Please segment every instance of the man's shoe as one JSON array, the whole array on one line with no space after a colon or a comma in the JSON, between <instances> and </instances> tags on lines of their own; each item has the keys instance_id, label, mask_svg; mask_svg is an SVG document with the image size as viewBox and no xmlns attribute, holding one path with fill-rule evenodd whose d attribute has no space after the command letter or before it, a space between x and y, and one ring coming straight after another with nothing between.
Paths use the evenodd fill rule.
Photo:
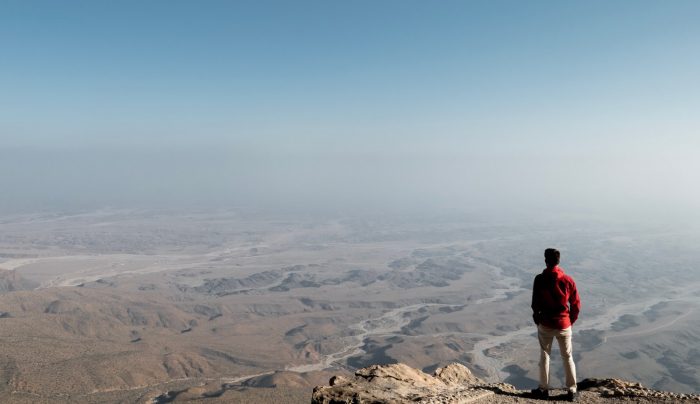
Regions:
<instances>
[{"instance_id":1,"label":"man's shoe","mask_svg":"<svg viewBox=\"0 0 700 404\"><path fill-rule=\"evenodd\" d=\"M578 392L573 391L569 390L566 397L568 401L573 402L577 401L578 397Z\"/></svg>"},{"instance_id":2,"label":"man's shoe","mask_svg":"<svg viewBox=\"0 0 700 404\"><path fill-rule=\"evenodd\" d=\"M531 392L533 397L539 399L548 399L549 397L549 391L545 389L539 388L535 388L537 389L532 389Z\"/></svg>"}]
</instances>

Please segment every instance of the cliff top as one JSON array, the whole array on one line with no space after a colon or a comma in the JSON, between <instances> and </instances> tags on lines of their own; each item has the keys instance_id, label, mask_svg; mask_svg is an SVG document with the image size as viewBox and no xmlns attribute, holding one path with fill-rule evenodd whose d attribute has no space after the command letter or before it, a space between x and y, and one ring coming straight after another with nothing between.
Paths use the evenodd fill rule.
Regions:
<instances>
[{"instance_id":1,"label":"cliff top","mask_svg":"<svg viewBox=\"0 0 700 404\"><path fill-rule=\"evenodd\" d=\"M443 368L438 368L432 376L403 364L375 365L358 370L353 377L333 376L330 380L328 386L318 386L313 390L312 404L365 403L418 403L433 404L452 403L456 404L477 403L542 403L543 399L534 399L529 391L518 390L514 386L503 383L486 383L473 375L469 369L460 364L453 363ZM585 379L578 383L579 396L578 403L609 403L628 402L651 403L700 402L700 395L682 394L652 390L644 387L638 383L616 379ZM564 390L552 390L549 402L563 401L565 397Z\"/></svg>"}]
</instances>

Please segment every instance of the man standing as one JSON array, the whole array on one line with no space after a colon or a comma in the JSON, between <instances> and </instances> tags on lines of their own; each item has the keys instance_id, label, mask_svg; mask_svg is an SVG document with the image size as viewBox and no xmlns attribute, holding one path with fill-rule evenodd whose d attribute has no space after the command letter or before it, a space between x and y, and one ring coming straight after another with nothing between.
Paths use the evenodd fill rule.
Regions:
<instances>
[{"instance_id":1,"label":"man standing","mask_svg":"<svg viewBox=\"0 0 700 404\"><path fill-rule=\"evenodd\" d=\"M538 337L541 350L539 366L540 379L538 388L533 390L533 394L539 398L547 398L549 394L549 364L553 338L556 337L563 361L566 379L567 397L568 401L575 401L577 397L576 373L572 353L572 325L576 322L580 309L580 301L575 282L570 276L566 275L559 265L560 259L560 251L549 247L544 253L546 266L543 272L535 277L533 288L532 301L533 318L538 327Z\"/></svg>"}]
</instances>

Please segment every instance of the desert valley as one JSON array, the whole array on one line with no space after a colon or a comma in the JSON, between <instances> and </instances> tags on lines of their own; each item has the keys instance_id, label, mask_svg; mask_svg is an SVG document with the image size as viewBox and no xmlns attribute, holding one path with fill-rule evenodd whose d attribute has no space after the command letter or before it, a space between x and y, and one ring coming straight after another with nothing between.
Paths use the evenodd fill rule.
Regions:
<instances>
[{"instance_id":1,"label":"desert valley","mask_svg":"<svg viewBox=\"0 0 700 404\"><path fill-rule=\"evenodd\" d=\"M539 223L506 224L474 217L429 217L407 220L400 217L324 218L268 216L244 211L164 212L108 209L84 213L7 215L0 222L0 313L0 397L13 402L164 402L186 398L195 390L201 400L254 402L279 395L289 402L308 402L312 386L326 383L329 376L376 364L401 362L428 372L452 362L464 363L485 381L505 381L521 388L536 387L538 350L529 304L532 279L544 267L541 256L543 248L556 245L563 251L562 265L578 282L584 309L575 327L574 350L580 377L615 377L639 381L648 387L679 392L698 392L700 357L700 253L694 248L700 236L690 228L682 232L658 226L639 226L570 219ZM561 364L554 360L555 385L562 385ZM187 394L164 399L164 392L188 389Z\"/></svg>"}]
</instances>

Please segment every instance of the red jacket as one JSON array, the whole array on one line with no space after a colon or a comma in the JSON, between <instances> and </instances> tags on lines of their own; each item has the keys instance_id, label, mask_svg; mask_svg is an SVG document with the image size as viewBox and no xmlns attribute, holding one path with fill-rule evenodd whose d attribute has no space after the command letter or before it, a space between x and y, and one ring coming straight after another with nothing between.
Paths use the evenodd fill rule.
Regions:
<instances>
[{"instance_id":1,"label":"red jacket","mask_svg":"<svg viewBox=\"0 0 700 404\"><path fill-rule=\"evenodd\" d=\"M546 269L535 277L533 288L532 301L533 318L536 324L541 324L550 328L561 329L565 329L574 324L578 317L580 309L580 300L575 281L569 276L564 273L562 267L556 266L554 268Z\"/></svg>"}]
</instances>

